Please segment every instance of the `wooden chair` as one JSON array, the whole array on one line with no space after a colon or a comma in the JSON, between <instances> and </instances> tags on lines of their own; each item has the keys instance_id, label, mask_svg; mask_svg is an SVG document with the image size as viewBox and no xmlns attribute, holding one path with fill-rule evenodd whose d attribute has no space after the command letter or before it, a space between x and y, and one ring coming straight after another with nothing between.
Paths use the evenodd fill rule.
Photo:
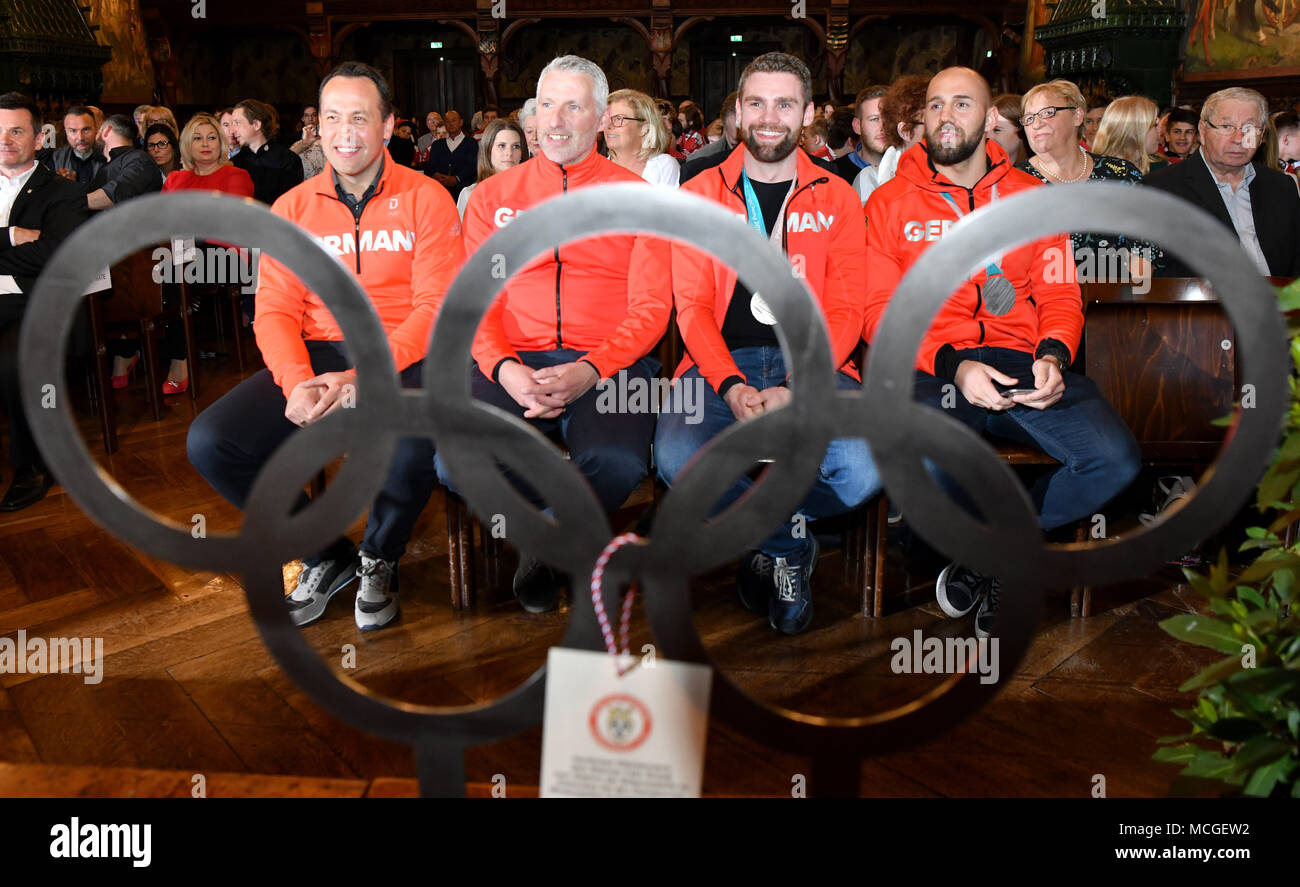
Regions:
<instances>
[{"instance_id":1,"label":"wooden chair","mask_svg":"<svg viewBox=\"0 0 1300 887\"><path fill-rule=\"evenodd\" d=\"M150 248L134 253L112 267L113 295L104 301L103 325L131 328L140 338L148 398L156 421L163 417L160 384L157 371L157 351L155 338L165 321L182 322L187 352L190 359L190 379L188 390L191 400L197 400L199 384L195 370L197 352L195 347L188 284L178 283L178 297L172 305L164 305L162 285L153 280L154 261Z\"/></svg>"}]
</instances>

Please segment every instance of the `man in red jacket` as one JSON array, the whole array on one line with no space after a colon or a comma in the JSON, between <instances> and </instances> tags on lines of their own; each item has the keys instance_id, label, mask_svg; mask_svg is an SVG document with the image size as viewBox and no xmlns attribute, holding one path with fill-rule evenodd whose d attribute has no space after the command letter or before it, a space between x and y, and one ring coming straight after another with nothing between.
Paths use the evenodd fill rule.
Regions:
<instances>
[{"instance_id":1,"label":"man in red jacket","mask_svg":"<svg viewBox=\"0 0 1300 887\"><path fill-rule=\"evenodd\" d=\"M1039 479L1031 491L1043 530L1059 527L1095 512L1129 484L1139 469L1139 451L1132 434L1088 378L1067 371L1076 356L1084 319L1079 289L1068 277L1049 267L1053 256L1070 255L1067 234L1028 243L991 259L987 267L963 283L934 318L917 357L916 400L938 407L981 434L1039 448L1062 464ZM895 178L878 188L867 202L868 288L863 337L869 344L903 274L953 223L995 201L1041 183L1011 166L1001 146L986 137L995 123L989 87L982 77L968 68L949 68L936 75L928 86L925 115L926 138L903 154ZM951 563L935 583L938 603L947 615L958 618L978 606L976 634L987 637L998 605L998 581Z\"/></svg>"},{"instance_id":2,"label":"man in red jacket","mask_svg":"<svg viewBox=\"0 0 1300 887\"><path fill-rule=\"evenodd\" d=\"M801 272L818 301L827 324L840 388L860 384L850 357L860 338L866 269L865 229L858 195L846 181L819 168L798 146L802 130L814 120L810 72L802 60L774 51L752 61L741 76L737 102L741 143L722 164L691 179L682 189L708 197L747 217L755 232L788 255L801 257ZM703 417L674 410L661 414L655 441L656 464L669 486L698 449L735 422L745 421L789 402L784 357L775 333L775 320L763 300L740 283L734 269L691 248L673 244L672 259L678 321L687 353L676 373L676 386L703 388ZM792 635L808 629L813 613L809 580L817 559L817 544L805 521L850 511L879 491L879 478L865 441L839 438L830 444L819 475L799 512L742 560L737 585L742 605L767 615L771 628ZM746 477L729 492L719 507L737 499L751 484Z\"/></svg>"},{"instance_id":3,"label":"man in red jacket","mask_svg":"<svg viewBox=\"0 0 1300 887\"><path fill-rule=\"evenodd\" d=\"M666 242L622 235L592 238L561 247L518 270L484 318L473 347L472 391L475 397L531 421L545 433L558 432L606 511L612 514L648 473L649 450L655 423L654 413L603 410L595 384L616 377L627 386L649 385L659 362L649 354L664 334L672 307ZM529 161L484 180L473 191L464 217L466 252L471 253L501 227L540 202L587 186L644 180L595 152L597 134L608 125L608 82L599 67L586 59L567 55L551 61L538 77L537 124L541 153ZM553 610L562 577L531 558L524 558L514 580L515 594L528 612ZM454 483L439 461L439 477L453 489Z\"/></svg>"},{"instance_id":4,"label":"man in red jacket","mask_svg":"<svg viewBox=\"0 0 1300 887\"><path fill-rule=\"evenodd\" d=\"M390 91L379 72L360 62L346 62L324 79L320 90L321 143L327 162L326 169L276 199L271 211L299 225L357 277L380 317L403 387L420 387L423 358L438 308L463 259L458 213L445 189L419 172L396 164L383 146L394 125ZM236 386L194 420L186 442L189 460L218 492L241 509L262 466L297 431L347 403L356 378L341 330L323 301L280 263L261 256L255 334L267 367ZM396 565L435 483L432 443L426 439L400 440L385 483L371 509L360 551L345 537L305 560L296 588L286 601L295 625L306 625L322 617L331 598L357 581L354 617L359 629L380 629L400 616Z\"/></svg>"}]
</instances>

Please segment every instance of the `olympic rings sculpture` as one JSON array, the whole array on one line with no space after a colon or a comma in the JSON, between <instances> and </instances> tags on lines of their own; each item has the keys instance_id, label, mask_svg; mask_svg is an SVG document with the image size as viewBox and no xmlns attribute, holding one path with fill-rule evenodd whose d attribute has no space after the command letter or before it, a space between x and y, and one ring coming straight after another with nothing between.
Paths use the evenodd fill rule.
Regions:
<instances>
[{"instance_id":1,"label":"olympic rings sculpture","mask_svg":"<svg viewBox=\"0 0 1300 887\"><path fill-rule=\"evenodd\" d=\"M580 190L537 206L494 235L468 260L448 291L431 337L423 377L449 381L410 392L398 387L382 325L355 277L301 230L258 205L217 195L183 193L138 198L82 226L56 251L36 285L24 323L19 354L26 414L49 467L74 499L93 519L145 553L197 569L242 571L250 609L264 641L286 672L324 708L360 729L413 746L424 793L464 794L463 748L519 734L541 721L545 668L493 702L443 709L388 700L330 669L291 622L283 602L282 564L344 533L376 496L399 438L429 436L474 512L505 515L512 543L579 577L587 576L613 533L592 491L570 463L529 424L470 397L468 354L479 322L515 270L558 246L600 233L644 233L683 241L723 260L771 306L791 374L790 406L729 428L695 456L662 502L648 543L621 548L606 568L606 588L640 582L660 656L712 664L691 617L688 577L732 560L796 510L813 481L828 443L837 436L866 438L887 490L927 541L952 558L1002 578L1004 598L998 625L1004 674L1013 673L1031 640L1049 578L1068 575L1073 583L1103 584L1146 575L1215 531L1246 501L1275 448L1287 405L1288 347L1274 292L1215 219L1164 193L1116 184L1092 183L1032 189L967 216L926 252L900 283L872 346L863 389L836 391L824 323L805 284L729 210L690 194L632 184ZM986 256L1044 236L1070 230L1105 230L1158 241L1211 282L1237 332L1243 377L1256 394L1204 484L1178 513L1120 541L1044 546L1030 499L1010 469L978 435L937 410L912 402L914 357L933 315ZM250 493L240 534L193 538L188 527L156 519L93 462L68 410L42 408L43 393L63 390L64 351L80 296L98 269L177 233L256 246L285 265L325 302L343 331L357 370L357 402L300 431L266 464ZM853 780L861 756L915 744L956 724L998 692L973 673L955 676L905 706L859 718L816 717L756 700L716 669L711 713L771 746L814 756L813 785ZM563 642L568 647L604 649L590 599L577 594ZM741 474L774 450L782 454L746 496L712 520L708 510ZM319 469L346 452L349 457L323 497L290 516L295 496ZM984 523L952 504L922 462L938 465L982 505ZM552 512L541 514L504 476L498 465L523 467Z\"/></svg>"}]
</instances>

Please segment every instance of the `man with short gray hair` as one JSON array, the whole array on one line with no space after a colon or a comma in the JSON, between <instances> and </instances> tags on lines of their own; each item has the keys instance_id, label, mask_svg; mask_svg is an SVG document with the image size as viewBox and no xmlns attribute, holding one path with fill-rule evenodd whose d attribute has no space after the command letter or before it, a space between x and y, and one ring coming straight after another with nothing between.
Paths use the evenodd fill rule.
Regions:
<instances>
[{"instance_id":1,"label":"man with short gray hair","mask_svg":"<svg viewBox=\"0 0 1300 887\"><path fill-rule=\"evenodd\" d=\"M1284 174L1252 160L1260 144L1267 138L1267 101L1256 91L1236 86L1211 94L1202 107L1199 125L1201 149L1184 161L1150 173L1142 183L1178 196L1208 212L1237 234L1243 249L1261 274L1286 277L1300 276L1300 196L1293 182ZM1193 277L1198 276L1182 262L1166 252L1166 262L1156 270L1159 277Z\"/></svg>"}]
</instances>

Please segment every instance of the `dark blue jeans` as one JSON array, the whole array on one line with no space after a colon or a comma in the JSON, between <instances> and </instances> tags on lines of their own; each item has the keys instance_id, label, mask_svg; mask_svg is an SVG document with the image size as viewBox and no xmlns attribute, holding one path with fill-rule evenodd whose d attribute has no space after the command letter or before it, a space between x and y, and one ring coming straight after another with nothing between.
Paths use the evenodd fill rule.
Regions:
<instances>
[{"instance_id":1,"label":"dark blue jeans","mask_svg":"<svg viewBox=\"0 0 1300 887\"><path fill-rule=\"evenodd\" d=\"M916 374L915 399L946 412L980 434L1038 448L1061 463L1061 467L1042 476L1029 492L1039 510L1040 527L1048 531L1091 515L1128 486L1140 470L1140 450L1129 428L1088 378L1068 371L1064 374L1065 391L1060 400L1043 411L1019 404L1005 411L988 410L969 403L954 384L919 370ZM1019 380L1016 387L1033 387L1032 354L1001 348L983 347L958 351L959 358L983 362Z\"/></svg>"},{"instance_id":2,"label":"dark blue jeans","mask_svg":"<svg viewBox=\"0 0 1300 887\"><path fill-rule=\"evenodd\" d=\"M284 416L287 400L268 369L262 369L235 387L198 416L191 425L187 439L187 454L191 463L217 492L242 510L258 472L276 450L300 429ZM414 526L435 485L432 441L422 438L400 440L386 480L369 513L361 550L374 557L394 561L402 557ZM307 349L316 374L348 370L352 365L341 342L307 341ZM403 388L421 387L422 360L400 373ZM341 538L324 550L303 560L309 566L338 553L349 544ZM295 512L310 501L304 492L298 499Z\"/></svg>"},{"instance_id":3,"label":"dark blue jeans","mask_svg":"<svg viewBox=\"0 0 1300 887\"><path fill-rule=\"evenodd\" d=\"M599 384L568 405L561 415L553 419L526 419L547 437L558 433L574 464L589 483L607 514L613 514L648 474L649 453L655 426L654 412L603 411L598 404L600 389ZM502 386L483 375L475 365L471 370L471 392L474 397L521 418L525 411ZM568 349L546 351L523 351L518 354L525 366L535 369L573 362L581 358L584 352ZM641 379L648 385L658 372L659 360L647 355L625 369L627 379ZM455 492L456 487L439 457L436 461L438 480ZM544 505L526 483L511 474L515 482L535 504Z\"/></svg>"},{"instance_id":4,"label":"dark blue jeans","mask_svg":"<svg viewBox=\"0 0 1300 887\"><path fill-rule=\"evenodd\" d=\"M702 417L679 410L661 413L655 440L655 460L660 475L669 486L698 450L737 420L727 404L702 377L697 367L692 367L677 380L678 385L697 386L700 393L681 402L704 404ZM841 514L856 508L879 492L881 483L867 444L860 438L835 439L829 445L818 476L801 506L799 515L810 520ZM776 347L748 347L734 350L731 355L750 386L761 390L780 384L786 375L782 351ZM790 557L810 548L809 534L795 534L796 523L792 515L758 549L771 557ZM741 496L754 482L743 476L716 505L713 514L719 513ZM837 377L837 387L855 388L860 384L842 372Z\"/></svg>"}]
</instances>

